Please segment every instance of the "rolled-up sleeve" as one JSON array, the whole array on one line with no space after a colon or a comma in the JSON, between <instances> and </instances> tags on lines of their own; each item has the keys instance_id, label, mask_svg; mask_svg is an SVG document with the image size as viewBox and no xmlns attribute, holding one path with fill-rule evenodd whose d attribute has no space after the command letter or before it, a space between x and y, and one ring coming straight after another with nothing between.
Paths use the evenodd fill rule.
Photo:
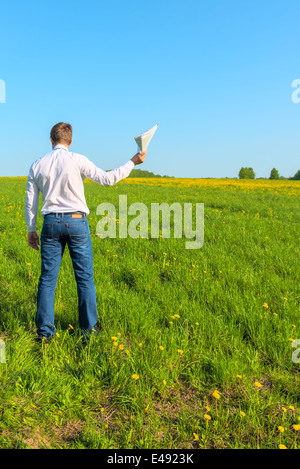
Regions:
<instances>
[{"instance_id":1,"label":"rolled-up sleeve","mask_svg":"<svg viewBox=\"0 0 300 469\"><path fill-rule=\"evenodd\" d=\"M27 227L27 232L36 232L36 226L37 216L39 201L39 190L35 182L32 167L30 168L26 188L25 212L25 219Z\"/></svg>"},{"instance_id":2,"label":"rolled-up sleeve","mask_svg":"<svg viewBox=\"0 0 300 469\"><path fill-rule=\"evenodd\" d=\"M81 174L94 182L104 186L111 186L115 184L121 180L129 176L130 173L135 165L131 160L119 167L110 171L105 171L97 166L87 158L85 156L77 154L77 159L79 167Z\"/></svg>"}]
</instances>

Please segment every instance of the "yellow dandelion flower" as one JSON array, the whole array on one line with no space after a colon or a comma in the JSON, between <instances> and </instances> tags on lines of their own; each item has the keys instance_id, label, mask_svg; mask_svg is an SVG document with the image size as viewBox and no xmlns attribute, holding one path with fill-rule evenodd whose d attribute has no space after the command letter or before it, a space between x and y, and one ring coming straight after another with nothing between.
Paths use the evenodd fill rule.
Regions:
<instances>
[{"instance_id":1,"label":"yellow dandelion flower","mask_svg":"<svg viewBox=\"0 0 300 469\"><path fill-rule=\"evenodd\" d=\"M207 420L210 420L211 418L211 416L207 414L204 414L204 418Z\"/></svg>"},{"instance_id":2,"label":"yellow dandelion flower","mask_svg":"<svg viewBox=\"0 0 300 469\"><path fill-rule=\"evenodd\" d=\"M137 374L133 374L132 377L134 380L138 380L139 379L139 375Z\"/></svg>"},{"instance_id":3,"label":"yellow dandelion flower","mask_svg":"<svg viewBox=\"0 0 300 469\"><path fill-rule=\"evenodd\" d=\"M289 406L290 411L291 410L295 410L294 406Z\"/></svg>"},{"instance_id":4,"label":"yellow dandelion flower","mask_svg":"<svg viewBox=\"0 0 300 469\"><path fill-rule=\"evenodd\" d=\"M168 323L172 325L174 323L171 321Z\"/></svg>"},{"instance_id":5,"label":"yellow dandelion flower","mask_svg":"<svg viewBox=\"0 0 300 469\"><path fill-rule=\"evenodd\" d=\"M246 415L245 412L241 411L240 410L240 415L243 417Z\"/></svg>"},{"instance_id":6,"label":"yellow dandelion flower","mask_svg":"<svg viewBox=\"0 0 300 469\"><path fill-rule=\"evenodd\" d=\"M177 350L180 355L184 354L183 353L183 350L179 349Z\"/></svg>"},{"instance_id":7,"label":"yellow dandelion flower","mask_svg":"<svg viewBox=\"0 0 300 469\"><path fill-rule=\"evenodd\" d=\"M284 431L284 427L280 426L278 426L278 430L283 433Z\"/></svg>"},{"instance_id":8,"label":"yellow dandelion flower","mask_svg":"<svg viewBox=\"0 0 300 469\"><path fill-rule=\"evenodd\" d=\"M163 384L166 385L167 384L166 380L163 380Z\"/></svg>"},{"instance_id":9,"label":"yellow dandelion flower","mask_svg":"<svg viewBox=\"0 0 300 469\"><path fill-rule=\"evenodd\" d=\"M118 346L118 342L113 342L114 347L115 346Z\"/></svg>"},{"instance_id":10,"label":"yellow dandelion flower","mask_svg":"<svg viewBox=\"0 0 300 469\"><path fill-rule=\"evenodd\" d=\"M240 375L236 375L237 378L242 379L242 376Z\"/></svg>"},{"instance_id":11,"label":"yellow dandelion flower","mask_svg":"<svg viewBox=\"0 0 300 469\"><path fill-rule=\"evenodd\" d=\"M282 407L283 412L287 412L287 409L284 407Z\"/></svg>"},{"instance_id":12,"label":"yellow dandelion flower","mask_svg":"<svg viewBox=\"0 0 300 469\"><path fill-rule=\"evenodd\" d=\"M288 300L286 297L282 298L286 301Z\"/></svg>"},{"instance_id":13,"label":"yellow dandelion flower","mask_svg":"<svg viewBox=\"0 0 300 469\"><path fill-rule=\"evenodd\" d=\"M114 336L110 338L114 341L117 341L118 339L118 338Z\"/></svg>"},{"instance_id":14,"label":"yellow dandelion flower","mask_svg":"<svg viewBox=\"0 0 300 469\"><path fill-rule=\"evenodd\" d=\"M294 430L299 431L300 429L300 425L295 425L297 424L293 425Z\"/></svg>"},{"instance_id":15,"label":"yellow dandelion flower","mask_svg":"<svg viewBox=\"0 0 300 469\"><path fill-rule=\"evenodd\" d=\"M266 308L268 308L269 307L267 303L263 303L263 307Z\"/></svg>"},{"instance_id":16,"label":"yellow dandelion flower","mask_svg":"<svg viewBox=\"0 0 300 469\"><path fill-rule=\"evenodd\" d=\"M102 412L104 412L105 409L103 407L99 410Z\"/></svg>"},{"instance_id":17,"label":"yellow dandelion flower","mask_svg":"<svg viewBox=\"0 0 300 469\"><path fill-rule=\"evenodd\" d=\"M141 347L142 347L142 343L139 343L138 346Z\"/></svg>"},{"instance_id":18,"label":"yellow dandelion flower","mask_svg":"<svg viewBox=\"0 0 300 469\"><path fill-rule=\"evenodd\" d=\"M220 395L217 390L215 390L212 395L214 397L217 399L220 399Z\"/></svg>"},{"instance_id":19,"label":"yellow dandelion flower","mask_svg":"<svg viewBox=\"0 0 300 469\"><path fill-rule=\"evenodd\" d=\"M205 407L207 411L210 411L210 407L208 406Z\"/></svg>"},{"instance_id":20,"label":"yellow dandelion flower","mask_svg":"<svg viewBox=\"0 0 300 469\"><path fill-rule=\"evenodd\" d=\"M70 323L69 326L70 329L74 329L74 328Z\"/></svg>"},{"instance_id":21,"label":"yellow dandelion flower","mask_svg":"<svg viewBox=\"0 0 300 469\"><path fill-rule=\"evenodd\" d=\"M258 388L262 387L262 385L258 382L257 381L253 384Z\"/></svg>"},{"instance_id":22,"label":"yellow dandelion flower","mask_svg":"<svg viewBox=\"0 0 300 469\"><path fill-rule=\"evenodd\" d=\"M57 332L56 335L57 337L61 337L60 336Z\"/></svg>"},{"instance_id":23,"label":"yellow dandelion flower","mask_svg":"<svg viewBox=\"0 0 300 469\"><path fill-rule=\"evenodd\" d=\"M173 316L176 318L180 318L180 315L176 314Z\"/></svg>"},{"instance_id":24,"label":"yellow dandelion flower","mask_svg":"<svg viewBox=\"0 0 300 469\"><path fill-rule=\"evenodd\" d=\"M159 347L160 350L164 350L164 347L163 346L159 346Z\"/></svg>"},{"instance_id":25,"label":"yellow dandelion flower","mask_svg":"<svg viewBox=\"0 0 300 469\"><path fill-rule=\"evenodd\" d=\"M287 449L287 447L285 445L281 444L279 444L279 449Z\"/></svg>"},{"instance_id":26,"label":"yellow dandelion flower","mask_svg":"<svg viewBox=\"0 0 300 469\"><path fill-rule=\"evenodd\" d=\"M195 325L199 326L199 322L195 322Z\"/></svg>"},{"instance_id":27,"label":"yellow dandelion flower","mask_svg":"<svg viewBox=\"0 0 300 469\"><path fill-rule=\"evenodd\" d=\"M122 344L120 344L119 347L120 350L124 350L124 345Z\"/></svg>"},{"instance_id":28,"label":"yellow dandelion flower","mask_svg":"<svg viewBox=\"0 0 300 469\"><path fill-rule=\"evenodd\" d=\"M199 440L199 436L195 433L193 433L194 438L195 440Z\"/></svg>"}]
</instances>

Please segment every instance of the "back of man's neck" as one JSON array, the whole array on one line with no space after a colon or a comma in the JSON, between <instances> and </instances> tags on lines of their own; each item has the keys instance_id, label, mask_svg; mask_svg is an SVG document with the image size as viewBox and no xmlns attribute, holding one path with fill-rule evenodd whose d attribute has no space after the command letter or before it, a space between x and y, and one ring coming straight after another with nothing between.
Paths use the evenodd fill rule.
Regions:
<instances>
[{"instance_id":1,"label":"back of man's neck","mask_svg":"<svg viewBox=\"0 0 300 469\"><path fill-rule=\"evenodd\" d=\"M58 146L62 146L68 149L69 149L69 145L68 145L65 143L56 143L52 145L52 149L53 149Z\"/></svg>"}]
</instances>

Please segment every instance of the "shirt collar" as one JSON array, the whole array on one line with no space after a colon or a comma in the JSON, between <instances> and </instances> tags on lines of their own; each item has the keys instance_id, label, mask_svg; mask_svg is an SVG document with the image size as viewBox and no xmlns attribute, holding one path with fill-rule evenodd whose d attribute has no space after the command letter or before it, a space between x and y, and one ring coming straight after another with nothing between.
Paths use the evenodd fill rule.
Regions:
<instances>
[{"instance_id":1,"label":"shirt collar","mask_svg":"<svg viewBox=\"0 0 300 469\"><path fill-rule=\"evenodd\" d=\"M66 146L62 144L60 144L56 145L53 149L54 150L60 149L64 149L64 150L68 151L68 147L66 147Z\"/></svg>"}]
</instances>

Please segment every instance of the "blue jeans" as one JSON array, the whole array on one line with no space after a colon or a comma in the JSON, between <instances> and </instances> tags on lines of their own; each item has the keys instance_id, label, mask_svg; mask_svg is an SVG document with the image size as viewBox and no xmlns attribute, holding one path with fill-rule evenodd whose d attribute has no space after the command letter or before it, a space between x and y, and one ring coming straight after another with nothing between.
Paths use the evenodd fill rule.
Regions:
<instances>
[{"instance_id":1,"label":"blue jeans","mask_svg":"<svg viewBox=\"0 0 300 469\"><path fill-rule=\"evenodd\" d=\"M97 321L97 315L96 294L93 276L93 261L92 246L87 217L83 213L80 218L72 218L71 214L58 213L45 215L41 235L41 274L39 280L37 299L37 309L36 320L37 332L39 336L52 337L56 331L54 323L54 300L58 274L65 247L67 243L72 262L77 286L79 318L79 325L82 331L83 335L88 335L96 330L94 328Z\"/></svg>"}]
</instances>

